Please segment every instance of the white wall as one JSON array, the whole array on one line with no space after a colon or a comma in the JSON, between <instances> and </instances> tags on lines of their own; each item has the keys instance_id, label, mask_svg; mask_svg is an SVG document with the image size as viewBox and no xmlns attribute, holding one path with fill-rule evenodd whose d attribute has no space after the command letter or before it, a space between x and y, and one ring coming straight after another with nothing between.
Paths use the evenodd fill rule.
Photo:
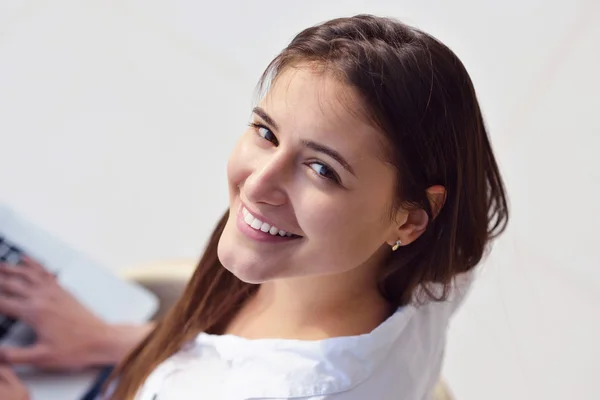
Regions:
<instances>
[{"instance_id":1,"label":"white wall","mask_svg":"<svg viewBox=\"0 0 600 400\"><path fill-rule=\"evenodd\" d=\"M600 202L600 163L595 156L600 147L598 114L600 86L600 4L595 1L493 1L459 0L300 2L281 2L273 0L206 2L182 1L66 1L0 0L0 182L0 199L66 241L115 269L155 259L197 256L215 220L227 204L224 165L231 146L243 130L252 104L254 83L270 59L300 29L327 18L365 12L399 17L440 37L460 55L475 81L512 199L513 217L509 230L486 263L479 283L452 325L445 374L459 399L599 399L600 339L600 279L596 204Z\"/></svg>"}]
</instances>

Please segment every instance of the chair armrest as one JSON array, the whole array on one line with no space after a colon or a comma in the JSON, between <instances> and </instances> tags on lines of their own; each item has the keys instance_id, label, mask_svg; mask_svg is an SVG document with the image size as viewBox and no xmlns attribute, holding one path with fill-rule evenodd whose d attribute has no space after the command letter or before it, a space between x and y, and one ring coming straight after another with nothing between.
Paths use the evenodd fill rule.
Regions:
<instances>
[{"instance_id":1,"label":"chair armrest","mask_svg":"<svg viewBox=\"0 0 600 400\"><path fill-rule=\"evenodd\" d=\"M159 303L159 307L153 318L155 320L162 318L166 313L175 303L179 299L185 288L195 269L197 261L184 259L185 260L166 261L142 265L123 270L119 275L123 278L137 283L145 288L157 296Z\"/></svg>"}]
</instances>

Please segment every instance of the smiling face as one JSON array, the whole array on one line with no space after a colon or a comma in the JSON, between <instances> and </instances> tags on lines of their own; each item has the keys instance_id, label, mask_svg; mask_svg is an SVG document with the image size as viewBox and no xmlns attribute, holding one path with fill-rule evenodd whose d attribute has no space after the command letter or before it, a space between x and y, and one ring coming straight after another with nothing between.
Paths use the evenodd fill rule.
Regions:
<instances>
[{"instance_id":1,"label":"smiling face","mask_svg":"<svg viewBox=\"0 0 600 400\"><path fill-rule=\"evenodd\" d=\"M269 92L254 111L250 126L238 142L229 160L228 173L230 196L230 216L219 243L218 253L221 263L241 280L252 283L260 283L275 279L314 275L342 273L363 266L378 263L397 237L397 226L390 218L396 174L393 168L382 161L382 134L360 117L359 102L351 90L327 74L307 68L288 68L275 81Z\"/></svg>"}]
</instances>

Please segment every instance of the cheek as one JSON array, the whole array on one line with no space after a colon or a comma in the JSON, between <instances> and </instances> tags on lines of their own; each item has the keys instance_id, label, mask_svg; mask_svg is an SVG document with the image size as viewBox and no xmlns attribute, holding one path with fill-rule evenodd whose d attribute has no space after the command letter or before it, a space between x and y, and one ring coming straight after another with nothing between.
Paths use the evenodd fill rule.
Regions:
<instances>
[{"instance_id":1,"label":"cheek","mask_svg":"<svg viewBox=\"0 0 600 400\"><path fill-rule=\"evenodd\" d=\"M317 201L313 198L311 209L316 211L308 213L303 220L303 227L312 244L312 249L322 255L324 263L341 264L349 265L353 260L358 263L365 261L375 253L385 241L387 227L382 218L382 207L374 201L366 201L349 202L347 198L345 202L339 199L328 201Z\"/></svg>"},{"instance_id":2,"label":"cheek","mask_svg":"<svg viewBox=\"0 0 600 400\"><path fill-rule=\"evenodd\" d=\"M348 233L356 234L364 231L365 235L384 229L385 222L384 214L385 204L369 196L358 198L354 195L347 195L343 193L333 196L323 193L313 194L305 197L297 209L297 214L301 207L303 216L300 221L304 230L310 236L327 237L331 239L344 236ZM351 228L352 232L343 232Z\"/></svg>"}]
</instances>

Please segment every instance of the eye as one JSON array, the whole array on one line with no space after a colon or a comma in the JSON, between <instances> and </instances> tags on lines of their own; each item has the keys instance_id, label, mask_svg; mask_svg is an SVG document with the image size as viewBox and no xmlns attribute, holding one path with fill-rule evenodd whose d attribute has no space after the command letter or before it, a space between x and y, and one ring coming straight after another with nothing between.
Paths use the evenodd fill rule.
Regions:
<instances>
[{"instance_id":1,"label":"eye","mask_svg":"<svg viewBox=\"0 0 600 400\"><path fill-rule=\"evenodd\" d=\"M279 144L278 140L271 130L265 126L261 124L257 123L250 123L250 126L254 127L256 131L257 134L264 139L272 143L276 146Z\"/></svg>"},{"instance_id":2,"label":"eye","mask_svg":"<svg viewBox=\"0 0 600 400\"><path fill-rule=\"evenodd\" d=\"M340 183L340 179L333 169L326 165L320 162L312 162L308 164L311 169L318 175L325 178L329 179L336 183Z\"/></svg>"}]
</instances>

